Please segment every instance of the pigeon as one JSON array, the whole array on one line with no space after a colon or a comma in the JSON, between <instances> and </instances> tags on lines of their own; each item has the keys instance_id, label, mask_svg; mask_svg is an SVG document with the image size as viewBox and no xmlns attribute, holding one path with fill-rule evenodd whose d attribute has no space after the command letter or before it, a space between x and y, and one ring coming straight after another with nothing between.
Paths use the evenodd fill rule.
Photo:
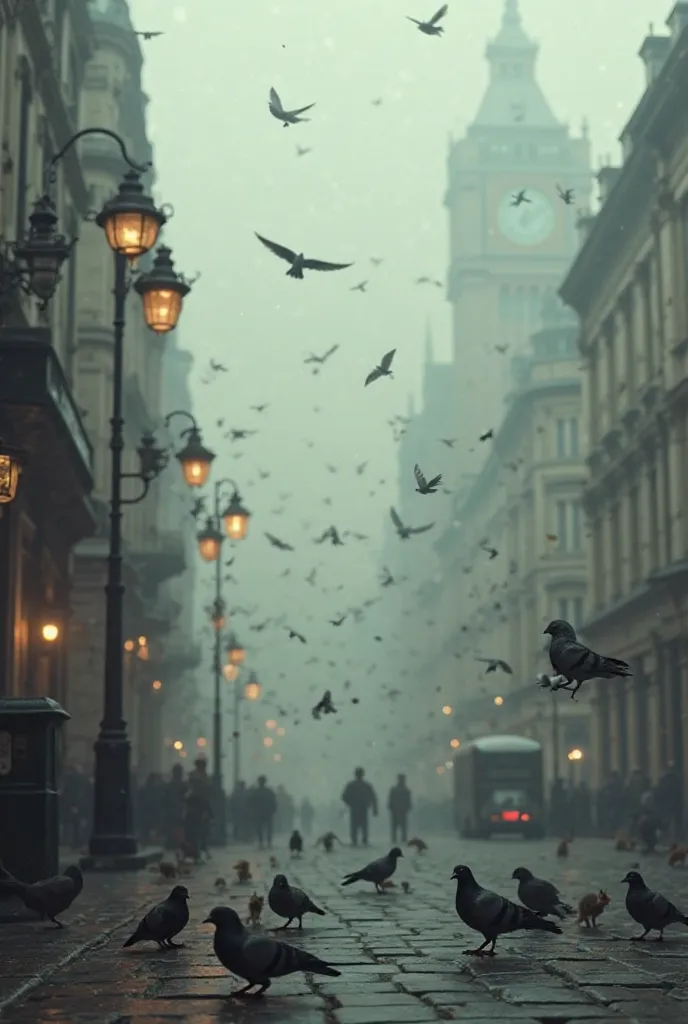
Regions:
<instances>
[{"instance_id":1,"label":"pigeon","mask_svg":"<svg viewBox=\"0 0 688 1024\"><path fill-rule=\"evenodd\" d=\"M278 916L287 919L286 924L280 927L286 930L294 919L298 919L298 928L302 929L302 916L307 913L314 913L320 916L325 916L325 912L314 904L305 892L299 888L289 885L287 878L284 874L277 874L274 878L268 897L268 904L271 910Z\"/></svg>"},{"instance_id":2,"label":"pigeon","mask_svg":"<svg viewBox=\"0 0 688 1024\"><path fill-rule=\"evenodd\" d=\"M562 189L557 183L556 187L557 193L560 199L567 205L571 205L574 200L574 190L570 188L566 189Z\"/></svg>"},{"instance_id":3,"label":"pigeon","mask_svg":"<svg viewBox=\"0 0 688 1024\"><path fill-rule=\"evenodd\" d=\"M422 472L418 464L414 465L414 474L417 485L416 490L419 493L425 495L437 493L437 487L441 481L443 475L439 474L428 481Z\"/></svg>"},{"instance_id":4,"label":"pigeon","mask_svg":"<svg viewBox=\"0 0 688 1024\"><path fill-rule=\"evenodd\" d=\"M410 20L416 24L419 30L425 34L439 36L443 34L444 29L437 24L446 14L448 10L448 3L441 6L428 22L424 22L407 16L407 20Z\"/></svg>"},{"instance_id":5,"label":"pigeon","mask_svg":"<svg viewBox=\"0 0 688 1024\"><path fill-rule=\"evenodd\" d=\"M289 635L289 639L298 639L302 644L306 644L306 640L305 636L294 629L290 627L286 627Z\"/></svg>"},{"instance_id":6,"label":"pigeon","mask_svg":"<svg viewBox=\"0 0 688 1024\"><path fill-rule=\"evenodd\" d=\"M284 551L294 551L293 546L281 540L275 536L265 531L265 536L269 541L272 546Z\"/></svg>"},{"instance_id":7,"label":"pigeon","mask_svg":"<svg viewBox=\"0 0 688 1024\"><path fill-rule=\"evenodd\" d=\"M506 674L512 675L513 671L510 665L506 662L500 659L494 659L477 657L475 661L486 663L489 667L485 670L486 674L496 671L498 668Z\"/></svg>"},{"instance_id":8,"label":"pigeon","mask_svg":"<svg viewBox=\"0 0 688 1024\"><path fill-rule=\"evenodd\" d=\"M303 849L303 840L299 830L294 830L290 836L289 845L289 849L292 854L301 854Z\"/></svg>"},{"instance_id":9,"label":"pigeon","mask_svg":"<svg viewBox=\"0 0 688 1024\"><path fill-rule=\"evenodd\" d=\"M334 345L321 356L315 355L311 353L304 361L304 364L317 364L322 365L339 347L339 345Z\"/></svg>"},{"instance_id":10,"label":"pigeon","mask_svg":"<svg viewBox=\"0 0 688 1024\"><path fill-rule=\"evenodd\" d=\"M636 871L629 871L622 881L629 886L625 902L626 908L630 916L645 929L641 936L633 936L631 941L644 941L646 935L653 930L659 931L659 935L656 941L662 941L664 929L672 924L681 923L688 926L688 916L684 914L662 894L650 890L645 883L641 874Z\"/></svg>"},{"instance_id":11,"label":"pigeon","mask_svg":"<svg viewBox=\"0 0 688 1024\"><path fill-rule=\"evenodd\" d=\"M411 527L405 526L399 517L393 506L390 510L390 514L398 535L403 540L408 540L412 535L425 532L433 527L434 523L429 524L419 527Z\"/></svg>"},{"instance_id":12,"label":"pigeon","mask_svg":"<svg viewBox=\"0 0 688 1024\"><path fill-rule=\"evenodd\" d=\"M464 955L494 956L497 938L501 935L520 930L539 930L561 935L561 928L554 923L538 916L531 911L498 894L482 888L476 880L470 868L464 865L457 865L451 878L457 880L456 905L457 914L468 927L480 933L484 939L482 945L472 950L464 950ZM489 951L484 947L491 945Z\"/></svg>"},{"instance_id":13,"label":"pigeon","mask_svg":"<svg viewBox=\"0 0 688 1024\"><path fill-rule=\"evenodd\" d=\"M364 280L359 283L351 288L349 289L352 291L359 291L365 294L367 287L368 281Z\"/></svg>"},{"instance_id":14,"label":"pigeon","mask_svg":"<svg viewBox=\"0 0 688 1024\"><path fill-rule=\"evenodd\" d=\"M364 386L366 386L383 376L393 377L393 375L390 369L395 353L396 349L394 349L385 354L378 365L370 372L366 378Z\"/></svg>"},{"instance_id":15,"label":"pigeon","mask_svg":"<svg viewBox=\"0 0 688 1024\"><path fill-rule=\"evenodd\" d=\"M403 853L399 847L393 847L386 856L373 861L360 870L347 875L342 882L341 886L347 886L359 880L373 883L378 893L386 893L382 884L393 875L396 869L398 858L403 857Z\"/></svg>"},{"instance_id":16,"label":"pigeon","mask_svg":"<svg viewBox=\"0 0 688 1024\"><path fill-rule=\"evenodd\" d=\"M291 124L306 122L310 120L299 116L313 107L315 103L310 104L301 108L290 111L284 110L279 96L275 89L271 87L270 91L268 104L270 113L278 120L282 121L284 127L288 127Z\"/></svg>"},{"instance_id":17,"label":"pigeon","mask_svg":"<svg viewBox=\"0 0 688 1024\"><path fill-rule=\"evenodd\" d=\"M248 932L234 909L220 906L214 908L204 922L215 925L214 949L216 956L226 969L246 981L246 986L232 993L233 997L247 995L252 988L258 987L258 991L251 995L260 996L271 986L272 979L298 972L304 972L331 977L341 977L341 972L308 952L268 936L255 936Z\"/></svg>"},{"instance_id":18,"label":"pigeon","mask_svg":"<svg viewBox=\"0 0 688 1024\"><path fill-rule=\"evenodd\" d=\"M531 203L531 201L526 195L526 190L522 189L516 193L512 196L512 201L510 205L517 207L524 203Z\"/></svg>"},{"instance_id":19,"label":"pigeon","mask_svg":"<svg viewBox=\"0 0 688 1024\"><path fill-rule=\"evenodd\" d=\"M558 891L554 885L548 881L535 877L530 870L524 867L518 867L513 871L512 878L518 880L518 898L525 907L542 916L553 915L561 919L574 912L571 906L562 902Z\"/></svg>"},{"instance_id":20,"label":"pigeon","mask_svg":"<svg viewBox=\"0 0 688 1024\"><path fill-rule=\"evenodd\" d=\"M491 428L481 434L478 441L483 442L493 438L494 436L494 432L492 428Z\"/></svg>"},{"instance_id":21,"label":"pigeon","mask_svg":"<svg viewBox=\"0 0 688 1024\"><path fill-rule=\"evenodd\" d=\"M162 31L136 31L135 34L140 37L145 41L153 40L151 39L162 36L165 33Z\"/></svg>"},{"instance_id":22,"label":"pigeon","mask_svg":"<svg viewBox=\"0 0 688 1024\"><path fill-rule=\"evenodd\" d=\"M269 240L255 232L257 238L275 255L291 264L286 276L298 279L303 279L303 270L330 271L345 269L353 265L352 263L344 264L332 263L305 257L303 253L297 253L284 246Z\"/></svg>"},{"instance_id":23,"label":"pigeon","mask_svg":"<svg viewBox=\"0 0 688 1024\"><path fill-rule=\"evenodd\" d=\"M154 906L141 920L135 931L123 945L123 949L144 941L155 941L160 948L180 948L181 944L174 943L172 939L182 931L189 921L189 913L187 902L190 897L185 885L177 885L172 890L167 899Z\"/></svg>"},{"instance_id":24,"label":"pigeon","mask_svg":"<svg viewBox=\"0 0 688 1024\"><path fill-rule=\"evenodd\" d=\"M0 892L9 892L19 897L27 908L39 914L42 920L48 919L61 928L65 926L57 919L57 915L65 912L81 892L83 887L83 876L78 866L69 866L63 875L49 878L32 883L25 883L14 877L0 861Z\"/></svg>"},{"instance_id":25,"label":"pigeon","mask_svg":"<svg viewBox=\"0 0 688 1024\"><path fill-rule=\"evenodd\" d=\"M552 636L549 652L550 662L554 670L565 677L567 681L561 688L569 689L574 682L576 684L571 693L572 699L585 680L599 679L626 678L632 676L629 665L622 660L597 654L577 641L575 629L565 620L557 619L550 622L543 633Z\"/></svg>"}]
</instances>

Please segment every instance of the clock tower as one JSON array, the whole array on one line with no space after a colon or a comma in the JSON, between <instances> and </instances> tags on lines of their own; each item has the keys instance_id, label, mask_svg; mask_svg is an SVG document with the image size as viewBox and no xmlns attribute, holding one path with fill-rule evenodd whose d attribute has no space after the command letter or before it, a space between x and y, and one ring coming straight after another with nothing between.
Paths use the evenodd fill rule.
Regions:
<instances>
[{"instance_id":1,"label":"clock tower","mask_svg":"<svg viewBox=\"0 0 688 1024\"><path fill-rule=\"evenodd\" d=\"M540 327L540 313L546 296L556 291L568 268L577 248L576 213L589 207L592 180L589 142L585 126L581 138L572 138L566 125L557 121L535 77L538 46L523 30L517 0L506 0L500 31L486 48L490 82L465 137L451 141L448 158L448 186L445 198L450 228L450 258L448 296L453 308L453 357L458 379L458 428L462 437L474 439L481 428L497 427L503 418L505 393L510 389L510 359L527 351L530 336ZM572 201L568 206L560 194L569 190Z\"/></svg>"}]
</instances>

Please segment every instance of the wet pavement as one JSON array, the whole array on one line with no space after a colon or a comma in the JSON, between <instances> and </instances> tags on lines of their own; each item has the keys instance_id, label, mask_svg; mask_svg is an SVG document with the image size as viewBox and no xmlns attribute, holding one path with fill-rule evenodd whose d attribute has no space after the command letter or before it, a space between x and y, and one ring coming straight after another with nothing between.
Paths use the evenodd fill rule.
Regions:
<instances>
[{"instance_id":1,"label":"wet pavement","mask_svg":"<svg viewBox=\"0 0 688 1024\"><path fill-rule=\"evenodd\" d=\"M527 842L518 840L466 841L425 837L431 849L420 857L407 848L396 875L397 887L380 896L363 883L341 889L340 877L388 849L378 842L369 852L340 847L330 856L310 848L301 860L290 861L283 849L273 851L285 873L327 911L327 917L308 917L302 934L290 929L289 939L341 968L340 979L297 975L277 980L264 998L252 1001L231 999L231 990L240 985L215 961L211 926L200 923L214 904L227 903L244 915L252 889L264 894L272 874L267 853L238 849L215 851L213 861L183 880L191 892L191 921L182 936L185 948L164 952L146 943L126 950L120 948L146 906L165 896L171 885L146 872L133 876L87 876L84 893L64 919L70 925L62 931L41 923L0 924L0 1020L20 1024L245 1024L413 1024L454 1019L485 1024L489 1021L550 1024L581 1021L679 1024L688 1017L688 927L669 928L663 942L630 943L629 938L640 930L625 914L623 875L637 864L651 886L664 892L688 913L688 870L668 868L663 854L645 857L613 851L611 840L574 841L567 861L555 857L555 841ZM469 863L481 883L515 898L512 868L522 864L557 883L565 899L575 905L583 894L603 887L613 899L595 931L578 926L574 917L564 923L564 934L518 933L499 941L495 959L483 960L462 956L462 950L478 943L455 915L452 870L456 862ZM241 886L233 880L232 864L243 855L252 862L253 881ZM228 890L219 896L213 884L219 874L227 878ZM273 928L279 923L268 910L263 925ZM398 885L403 879L411 884L408 895Z\"/></svg>"}]
</instances>

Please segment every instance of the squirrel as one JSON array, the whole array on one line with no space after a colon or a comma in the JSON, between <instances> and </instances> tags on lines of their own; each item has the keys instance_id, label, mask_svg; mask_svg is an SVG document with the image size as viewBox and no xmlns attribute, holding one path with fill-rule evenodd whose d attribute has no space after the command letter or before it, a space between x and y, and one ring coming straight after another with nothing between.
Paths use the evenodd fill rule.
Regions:
<instances>
[{"instance_id":1,"label":"squirrel","mask_svg":"<svg viewBox=\"0 0 688 1024\"><path fill-rule=\"evenodd\" d=\"M593 927L598 927L596 920L603 912L606 906L611 902L610 898L603 889L596 893L590 893L586 895L580 900L578 908L578 924L584 923L588 928Z\"/></svg>"}]
</instances>

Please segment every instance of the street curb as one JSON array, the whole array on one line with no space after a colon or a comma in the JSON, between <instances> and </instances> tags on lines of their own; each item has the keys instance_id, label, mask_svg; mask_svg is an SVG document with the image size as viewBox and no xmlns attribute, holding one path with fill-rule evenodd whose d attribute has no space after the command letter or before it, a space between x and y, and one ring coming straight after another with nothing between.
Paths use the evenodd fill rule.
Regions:
<instances>
[{"instance_id":1,"label":"street curb","mask_svg":"<svg viewBox=\"0 0 688 1024\"><path fill-rule=\"evenodd\" d=\"M137 910L88 941L84 943L33 977L24 982L10 994L0 1000L0 1019L4 1014L4 1012L23 1000L28 994L48 980L55 974L72 963L91 950L105 944L113 933L131 922L140 919L144 910L150 906L150 900L138 906Z\"/></svg>"}]
</instances>

